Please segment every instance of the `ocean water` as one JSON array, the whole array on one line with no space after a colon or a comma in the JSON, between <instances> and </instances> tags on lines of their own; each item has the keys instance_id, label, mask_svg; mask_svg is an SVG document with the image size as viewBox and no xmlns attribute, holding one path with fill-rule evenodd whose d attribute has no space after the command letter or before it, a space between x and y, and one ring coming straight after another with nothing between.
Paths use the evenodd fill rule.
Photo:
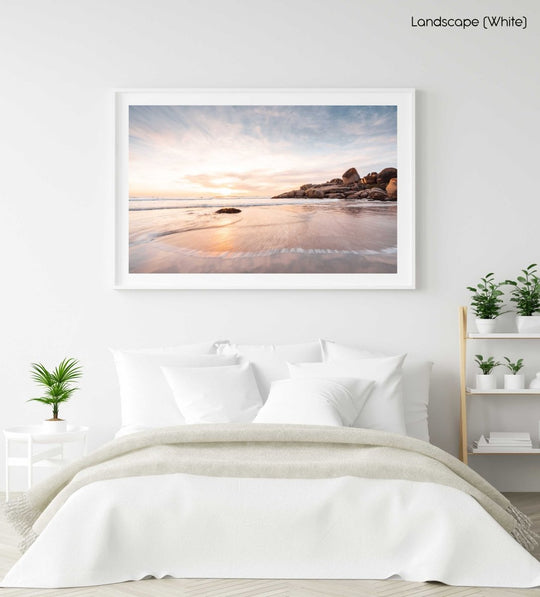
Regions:
<instances>
[{"instance_id":1,"label":"ocean water","mask_svg":"<svg viewBox=\"0 0 540 597\"><path fill-rule=\"evenodd\" d=\"M130 273L395 273L397 269L397 204L369 202L364 200L316 199L274 199L267 197L199 199L130 198L129 207ZM216 214L217 209L234 206L242 211L236 214Z\"/></svg>"}]
</instances>

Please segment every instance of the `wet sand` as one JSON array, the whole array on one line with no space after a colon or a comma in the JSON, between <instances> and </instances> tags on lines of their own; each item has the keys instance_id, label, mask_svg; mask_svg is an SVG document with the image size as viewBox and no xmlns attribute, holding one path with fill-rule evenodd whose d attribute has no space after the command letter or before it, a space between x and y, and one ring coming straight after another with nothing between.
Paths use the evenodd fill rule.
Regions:
<instances>
[{"instance_id":1,"label":"wet sand","mask_svg":"<svg viewBox=\"0 0 540 597\"><path fill-rule=\"evenodd\" d=\"M397 206L393 204L378 204L356 201L338 201L301 204L285 204L253 201L246 205L230 200L230 206L238 206L242 211L237 214L215 214L217 208L229 205L220 200L219 205L189 206L137 203L130 211L130 273L395 273L397 269Z\"/></svg>"}]
</instances>

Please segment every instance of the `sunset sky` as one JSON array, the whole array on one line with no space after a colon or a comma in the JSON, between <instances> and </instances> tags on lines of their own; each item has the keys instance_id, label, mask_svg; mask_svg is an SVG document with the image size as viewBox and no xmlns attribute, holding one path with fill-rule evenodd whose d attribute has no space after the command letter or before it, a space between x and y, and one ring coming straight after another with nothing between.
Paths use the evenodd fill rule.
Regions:
<instances>
[{"instance_id":1,"label":"sunset sky","mask_svg":"<svg viewBox=\"0 0 540 597\"><path fill-rule=\"evenodd\" d=\"M349 167L356 167L361 176L388 166L397 166L397 106L129 106L129 189L131 197L199 197L270 196L296 188L305 183L318 183L341 176Z\"/></svg>"}]
</instances>

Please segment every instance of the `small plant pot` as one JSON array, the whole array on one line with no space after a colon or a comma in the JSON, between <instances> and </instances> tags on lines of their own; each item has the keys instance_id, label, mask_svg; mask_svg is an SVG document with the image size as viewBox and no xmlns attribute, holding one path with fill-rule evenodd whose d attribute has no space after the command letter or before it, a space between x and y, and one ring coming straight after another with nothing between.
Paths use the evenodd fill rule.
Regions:
<instances>
[{"instance_id":1,"label":"small plant pot","mask_svg":"<svg viewBox=\"0 0 540 597\"><path fill-rule=\"evenodd\" d=\"M496 323L497 323L495 319L484 319L476 318L476 326L479 334L487 334L494 333L496 328Z\"/></svg>"},{"instance_id":2,"label":"small plant pot","mask_svg":"<svg viewBox=\"0 0 540 597\"><path fill-rule=\"evenodd\" d=\"M480 374L476 374L476 390L488 391L495 390L497 386L495 374L486 374L488 375Z\"/></svg>"},{"instance_id":3,"label":"small plant pot","mask_svg":"<svg viewBox=\"0 0 540 597\"><path fill-rule=\"evenodd\" d=\"M511 390L520 390L524 389L525 385L525 380L523 374L504 374L504 389Z\"/></svg>"},{"instance_id":4,"label":"small plant pot","mask_svg":"<svg viewBox=\"0 0 540 597\"><path fill-rule=\"evenodd\" d=\"M67 431L67 421L60 419L50 419L42 422L42 432L52 434L57 433L62 433Z\"/></svg>"},{"instance_id":5,"label":"small plant pot","mask_svg":"<svg viewBox=\"0 0 540 597\"><path fill-rule=\"evenodd\" d=\"M517 327L519 333L526 334L533 334L540 333L540 315L526 316L522 316L518 315L516 319Z\"/></svg>"}]
</instances>

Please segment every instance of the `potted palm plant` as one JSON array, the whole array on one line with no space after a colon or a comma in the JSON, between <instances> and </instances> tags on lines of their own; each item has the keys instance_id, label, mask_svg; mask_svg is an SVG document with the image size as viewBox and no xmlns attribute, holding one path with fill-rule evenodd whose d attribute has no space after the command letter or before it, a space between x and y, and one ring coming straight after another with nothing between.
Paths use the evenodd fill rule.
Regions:
<instances>
[{"instance_id":1,"label":"potted palm plant","mask_svg":"<svg viewBox=\"0 0 540 597\"><path fill-rule=\"evenodd\" d=\"M512 362L509 358L505 356L506 363L503 365L512 373L504 375L504 388L510 390L519 390L524 389L525 385L524 381L524 375L518 372L524 367L523 359L521 358L514 362Z\"/></svg>"},{"instance_id":2,"label":"potted palm plant","mask_svg":"<svg viewBox=\"0 0 540 597\"><path fill-rule=\"evenodd\" d=\"M482 372L482 374L476 374L476 389L484 391L488 391L496 389L496 379L492 372L494 368L502 364L494 359L491 355L488 359L484 359L483 355L477 354L475 357L475 361Z\"/></svg>"},{"instance_id":3,"label":"potted palm plant","mask_svg":"<svg viewBox=\"0 0 540 597\"><path fill-rule=\"evenodd\" d=\"M540 279L537 274L537 264L531 264L526 268L521 270L523 275L518 276L516 280L507 280L503 283L514 287L512 288L510 301L516 304L517 318L517 328L520 333L540 333Z\"/></svg>"},{"instance_id":4,"label":"potted palm plant","mask_svg":"<svg viewBox=\"0 0 540 597\"><path fill-rule=\"evenodd\" d=\"M59 405L69 400L73 393L78 389L74 384L82 375L82 369L77 359L73 358L65 358L53 371L49 371L42 363L32 363L31 368L31 373L32 379L44 389L43 395L39 397L29 399L29 401L37 401L48 405L52 407L52 418L43 422L43 430L50 433L56 433L66 431L67 427L66 421L59 418Z\"/></svg>"},{"instance_id":5,"label":"potted palm plant","mask_svg":"<svg viewBox=\"0 0 540 597\"><path fill-rule=\"evenodd\" d=\"M476 325L479 333L494 333L496 324L495 319L500 315L503 304L502 297L504 293L500 289L501 283L495 282L493 273L488 273L482 278L476 287L468 286L467 289L473 293L471 302L474 313L476 316Z\"/></svg>"}]
</instances>

